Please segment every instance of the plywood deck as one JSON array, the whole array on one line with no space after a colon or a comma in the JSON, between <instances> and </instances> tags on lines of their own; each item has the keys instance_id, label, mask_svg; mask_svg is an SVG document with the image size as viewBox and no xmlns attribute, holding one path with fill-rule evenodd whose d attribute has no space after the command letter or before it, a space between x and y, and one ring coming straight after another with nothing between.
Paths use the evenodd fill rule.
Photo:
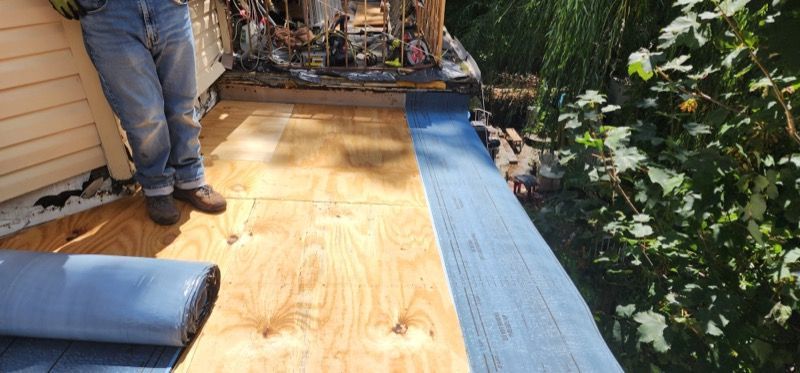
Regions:
<instances>
[{"instance_id":1,"label":"plywood deck","mask_svg":"<svg viewBox=\"0 0 800 373\"><path fill-rule=\"evenodd\" d=\"M209 181L229 199L228 211L220 215L202 215L181 204L183 219L173 227L158 227L146 218L143 197L136 196L35 228L1 240L0 247L73 253L96 253L214 261L222 268L223 282L219 300L206 326L178 363L178 372L233 371L467 371L468 367L465 346L437 244L404 113L399 109L386 109L275 104L224 101L203 120L202 140Z\"/></svg>"}]
</instances>

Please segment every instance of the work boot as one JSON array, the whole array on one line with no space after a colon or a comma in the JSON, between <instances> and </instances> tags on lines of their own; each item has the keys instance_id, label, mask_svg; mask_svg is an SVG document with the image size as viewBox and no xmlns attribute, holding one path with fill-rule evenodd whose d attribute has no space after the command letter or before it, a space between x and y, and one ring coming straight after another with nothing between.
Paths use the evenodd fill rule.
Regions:
<instances>
[{"instance_id":1,"label":"work boot","mask_svg":"<svg viewBox=\"0 0 800 373\"><path fill-rule=\"evenodd\" d=\"M181 200L189 203L197 209L204 212L213 213L218 213L224 211L226 208L226 200L221 194L213 190L211 186L205 185L198 188L186 190L175 188L173 194L175 199Z\"/></svg>"},{"instance_id":2,"label":"work boot","mask_svg":"<svg viewBox=\"0 0 800 373\"><path fill-rule=\"evenodd\" d=\"M160 225L171 225L176 223L180 218L180 212L177 208L171 195L166 195L162 196L154 196L150 197L146 196L146 206L149 217L156 223Z\"/></svg>"}]
</instances>

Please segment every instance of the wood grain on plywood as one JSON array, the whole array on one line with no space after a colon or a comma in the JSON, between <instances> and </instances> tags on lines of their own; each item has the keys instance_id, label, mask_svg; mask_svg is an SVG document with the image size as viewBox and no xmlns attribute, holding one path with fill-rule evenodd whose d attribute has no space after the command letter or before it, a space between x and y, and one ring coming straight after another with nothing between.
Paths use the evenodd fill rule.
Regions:
<instances>
[{"instance_id":1,"label":"wood grain on plywood","mask_svg":"<svg viewBox=\"0 0 800 373\"><path fill-rule=\"evenodd\" d=\"M215 261L221 266L223 279L220 297L208 322L178 363L176 372L237 371L467 371L468 363L462 334L437 246L409 134L402 111L390 109L359 109L348 107L270 104L222 101L203 121L203 144L207 178L229 201L227 213L219 215L198 214L182 204L183 219L174 227L160 227L147 220L142 197L134 197L32 229L0 241L0 247L81 253L98 253ZM241 160L256 151L263 157L259 160ZM270 150L267 138L279 139Z\"/></svg>"},{"instance_id":2,"label":"wood grain on plywood","mask_svg":"<svg viewBox=\"0 0 800 373\"><path fill-rule=\"evenodd\" d=\"M179 366L178 371L208 370L213 371L317 371L466 371L467 365L460 330L438 255L426 209L383 206L281 201L262 201L257 203L247 228L248 232L229 264L228 291L221 293L214 319L206 324L203 334Z\"/></svg>"},{"instance_id":3,"label":"wood grain on plywood","mask_svg":"<svg viewBox=\"0 0 800 373\"><path fill-rule=\"evenodd\" d=\"M286 126L289 121L289 117L268 117L252 115L241 121L240 125L236 128L214 127L203 129L203 144L206 149L210 149L209 154L215 159L269 162Z\"/></svg>"},{"instance_id":4,"label":"wood grain on plywood","mask_svg":"<svg viewBox=\"0 0 800 373\"><path fill-rule=\"evenodd\" d=\"M178 203L182 214L181 220L174 226L160 226L153 223L146 216L144 198L137 196L127 198L33 228L0 240L0 248L57 252L75 254L98 254L208 261L223 263L231 245L243 234L244 224L252 209L253 200L229 200L229 209L225 214L215 215L202 214L192 210L185 203Z\"/></svg>"},{"instance_id":5,"label":"wood grain on plywood","mask_svg":"<svg viewBox=\"0 0 800 373\"><path fill-rule=\"evenodd\" d=\"M364 204L382 204L406 206L425 206L425 195L420 186L421 180L418 174L387 172L383 173L375 172L343 171L327 168L283 167L272 166L256 162L214 160L207 162L206 175L223 194L236 198L247 198L281 200L353 203Z\"/></svg>"}]
</instances>

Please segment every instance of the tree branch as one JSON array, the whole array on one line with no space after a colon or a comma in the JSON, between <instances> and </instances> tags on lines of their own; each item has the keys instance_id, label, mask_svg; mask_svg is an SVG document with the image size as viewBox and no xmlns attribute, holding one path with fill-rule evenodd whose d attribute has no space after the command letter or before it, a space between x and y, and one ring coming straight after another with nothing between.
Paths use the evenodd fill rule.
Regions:
<instances>
[{"instance_id":1,"label":"tree branch","mask_svg":"<svg viewBox=\"0 0 800 373\"><path fill-rule=\"evenodd\" d=\"M705 93L701 91L696 89L693 91L691 91L682 86L678 85L677 88L683 93L687 95L696 96L702 98L727 110L735 114L739 113L743 110L738 110ZM675 82L665 73L659 68L657 66L655 70L661 78L671 83Z\"/></svg>"},{"instance_id":2,"label":"tree branch","mask_svg":"<svg viewBox=\"0 0 800 373\"><path fill-rule=\"evenodd\" d=\"M781 106L787 121L787 131L790 137L800 145L800 136L796 129L793 115L790 109L784 99L783 94L770 73L756 55L754 48L747 44L738 26L732 18L725 14L718 1L715 4L718 10L737 38L747 49L751 60L761 71L765 77L769 80L773 95Z\"/></svg>"}]
</instances>

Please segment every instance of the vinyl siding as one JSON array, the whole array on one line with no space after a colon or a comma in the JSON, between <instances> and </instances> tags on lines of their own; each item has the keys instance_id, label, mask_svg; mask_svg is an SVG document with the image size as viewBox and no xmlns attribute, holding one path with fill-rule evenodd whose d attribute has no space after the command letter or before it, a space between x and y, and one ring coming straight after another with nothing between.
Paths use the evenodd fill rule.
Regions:
<instances>
[{"instance_id":1,"label":"vinyl siding","mask_svg":"<svg viewBox=\"0 0 800 373\"><path fill-rule=\"evenodd\" d=\"M0 202L107 164L97 127L97 122L86 94L87 87L81 77L76 54L84 52L72 50L64 22L45 0L1 0L0 5L0 63Z\"/></svg>"},{"instance_id":2,"label":"vinyl siding","mask_svg":"<svg viewBox=\"0 0 800 373\"><path fill-rule=\"evenodd\" d=\"M47 0L0 0L0 70L0 202L7 200L103 166L108 166L112 176L118 179L130 178L132 173L117 122L101 91L98 78L84 50L78 23L62 19L51 7ZM224 70L219 60L222 52L219 24L214 0L191 0L190 7L196 44L198 93L208 89Z\"/></svg>"}]
</instances>

